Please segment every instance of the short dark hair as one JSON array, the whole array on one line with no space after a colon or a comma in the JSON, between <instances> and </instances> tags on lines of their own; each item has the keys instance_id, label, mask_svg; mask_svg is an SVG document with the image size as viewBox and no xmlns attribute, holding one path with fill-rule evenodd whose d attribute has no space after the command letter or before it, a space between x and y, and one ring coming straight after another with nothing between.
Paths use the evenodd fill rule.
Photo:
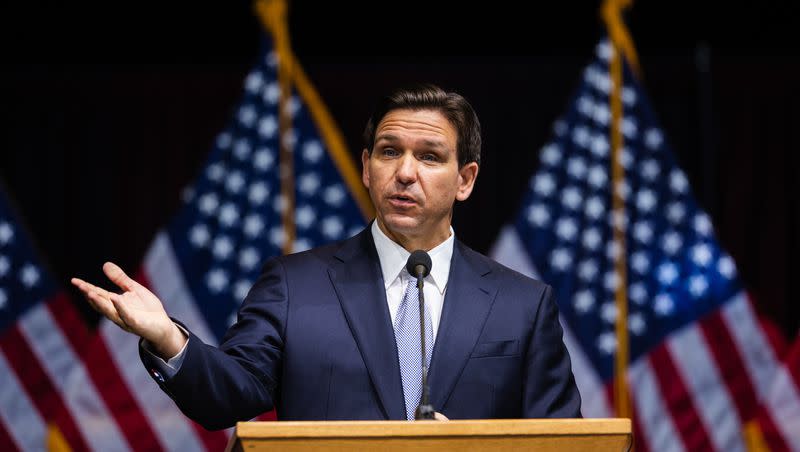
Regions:
<instances>
[{"instance_id":1,"label":"short dark hair","mask_svg":"<svg viewBox=\"0 0 800 452\"><path fill-rule=\"evenodd\" d=\"M480 123L474 110L465 98L454 92L447 92L437 86L430 84L425 84L397 90L382 99L378 104L367 122L363 135L365 146L371 156L375 139L376 128L385 115L391 111L400 109L421 110L434 110L443 114L455 128L457 133L457 155L459 168L470 162L480 163L481 143Z\"/></svg>"}]
</instances>

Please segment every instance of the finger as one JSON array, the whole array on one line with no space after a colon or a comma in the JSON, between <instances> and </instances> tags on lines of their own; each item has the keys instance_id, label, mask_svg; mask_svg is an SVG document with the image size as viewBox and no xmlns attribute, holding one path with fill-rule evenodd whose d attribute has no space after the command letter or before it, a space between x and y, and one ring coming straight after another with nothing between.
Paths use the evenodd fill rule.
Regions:
<instances>
[{"instance_id":1,"label":"finger","mask_svg":"<svg viewBox=\"0 0 800 452\"><path fill-rule=\"evenodd\" d=\"M86 282L76 278L73 278L72 283L81 290L85 298L96 311L113 320L116 316L110 300L110 292Z\"/></svg>"},{"instance_id":2,"label":"finger","mask_svg":"<svg viewBox=\"0 0 800 452\"><path fill-rule=\"evenodd\" d=\"M91 291L86 294L86 298L95 310L111 321L120 326L122 325L119 315L109 296L117 296L107 291L103 291L108 295L104 296L97 292Z\"/></svg>"},{"instance_id":3,"label":"finger","mask_svg":"<svg viewBox=\"0 0 800 452\"><path fill-rule=\"evenodd\" d=\"M434 415L434 419L440 421L449 421L449 418L448 418L444 415L438 412L435 412Z\"/></svg>"},{"instance_id":4,"label":"finger","mask_svg":"<svg viewBox=\"0 0 800 452\"><path fill-rule=\"evenodd\" d=\"M130 310L127 306L123 298L124 297L114 293L110 299L110 302L114 310L116 320L111 320L126 331L131 332L133 331L130 324L131 316Z\"/></svg>"},{"instance_id":5,"label":"finger","mask_svg":"<svg viewBox=\"0 0 800 452\"><path fill-rule=\"evenodd\" d=\"M91 284L77 278L73 278L71 281L83 294L86 299L91 303L89 304L94 304L96 298L108 298L101 290L101 289Z\"/></svg>"},{"instance_id":6,"label":"finger","mask_svg":"<svg viewBox=\"0 0 800 452\"><path fill-rule=\"evenodd\" d=\"M102 288L82 280L78 278L72 278L70 282L87 295L92 292L98 295L107 299L109 298L110 292Z\"/></svg>"},{"instance_id":7,"label":"finger","mask_svg":"<svg viewBox=\"0 0 800 452\"><path fill-rule=\"evenodd\" d=\"M142 301L155 300L161 303L157 296L147 288L134 279L130 277L117 265L111 262L106 262L103 266L103 270L110 279L127 292L133 292L137 294Z\"/></svg>"},{"instance_id":8,"label":"finger","mask_svg":"<svg viewBox=\"0 0 800 452\"><path fill-rule=\"evenodd\" d=\"M96 311L126 331L128 326L122 320L117 309L112 302L112 298L117 297L118 295L89 283L78 278L72 278L71 283L80 289L89 303Z\"/></svg>"},{"instance_id":9,"label":"finger","mask_svg":"<svg viewBox=\"0 0 800 452\"><path fill-rule=\"evenodd\" d=\"M106 262L103 266L103 270L107 277L118 286L124 290L129 291L133 291L140 285L126 274L119 266L110 262Z\"/></svg>"}]
</instances>

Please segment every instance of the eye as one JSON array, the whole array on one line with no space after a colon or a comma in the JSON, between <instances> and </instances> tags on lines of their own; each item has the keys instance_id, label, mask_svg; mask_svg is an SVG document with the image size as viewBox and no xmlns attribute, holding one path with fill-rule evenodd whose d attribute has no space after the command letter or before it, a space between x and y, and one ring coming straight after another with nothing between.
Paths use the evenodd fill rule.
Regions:
<instances>
[{"instance_id":1,"label":"eye","mask_svg":"<svg viewBox=\"0 0 800 452\"><path fill-rule=\"evenodd\" d=\"M421 155L421 160L429 162L436 162L440 160L438 156L436 154L430 153L426 153Z\"/></svg>"},{"instance_id":2,"label":"eye","mask_svg":"<svg viewBox=\"0 0 800 452\"><path fill-rule=\"evenodd\" d=\"M399 152L393 148L384 148L380 151L383 156L390 157L395 157L399 155Z\"/></svg>"}]
</instances>

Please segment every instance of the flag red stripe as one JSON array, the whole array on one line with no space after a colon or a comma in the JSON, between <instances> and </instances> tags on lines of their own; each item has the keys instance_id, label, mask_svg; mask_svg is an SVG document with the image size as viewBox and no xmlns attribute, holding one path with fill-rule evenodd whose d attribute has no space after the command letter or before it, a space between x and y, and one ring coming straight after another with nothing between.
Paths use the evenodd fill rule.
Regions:
<instances>
[{"instance_id":1,"label":"flag red stripe","mask_svg":"<svg viewBox=\"0 0 800 452\"><path fill-rule=\"evenodd\" d=\"M257 416L257 420L260 421L277 421L277 417L276 410L274 410L274 409L270 411Z\"/></svg>"},{"instance_id":2,"label":"flag red stripe","mask_svg":"<svg viewBox=\"0 0 800 452\"><path fill-rule=\"evenodd\" d=\"M787 372L790 376L792 381L797 389L798 394L800 394L800 335L795 340L788 354L785 359L783 364L787 370Z\"/></svg>"},{"instance_id":3,"label":"flag red stripe","mask_svg":"<svg viewBox=\"0 0 800 452\"><path fill-rule=\"evenodd\" d=\"M630 449L639 452L649 452L650 450L649 446L643 433L639 419L635 412L632 420L633 432L633 447Z\"/></svg>"},{"instance_id":4,"label":"flag red stripe","mask_svg":"<svg viewBox=\"0 0 800 452\"><path fill-rule=\"evenodd\" d=\"M615 400L614 393L614 379L613 377L607 381L603 386L605 394L607 400L612 402ZM618 413L617 407L612 404L614 403L609 403L609 416L614 416Z\"/></svg>"},{"instance_id":5,"label":"flag red stripe","mask_svg":"<svg viewBox=\"0 0 800 452\"><path fill-rule=\"evenodd\" d=\"M764 440L769 447L769 450L774 452L781 451L789 451L790 449L784 440L782 432L777 427L773 421L769 410L762 407L759 411L757 419L757 423Z\"/></svg>"},{"instance_id":6,"label":"flag red stripe","mask_svg":"<svg viewBox=\"0 0 800 452\"><path fill-rule=\"evenodd\" d=\"M753 383L746 370L747 369L733 338L729 331L721 312L716 310L700 322L701 331L715 360L720 376L725 383L737 408L739 417L743 423L751 419L755 412L758 402Z\"/></svg>"},{"instance_id":7,"label":"flag red stripe","mask_svg":"<svg viewBox=\"0 0 800 452\"><path fill-rule=\"evenodd\" d=\"M223 450L227 444L228 438L224 431L209 431L204 428L195 422L187 418L187 422L189 422L199 438L201 442L205 445L207 450ZM140 268L136 275L135 279L144 286L150 288L152 286L144 269Z\"/></svg>"},{"instance_id":8,"label":"flag red stripe","mask_svg":"<svg viewBox=\"0 0 800 452\"><path fill-rule=\"evenodd\" d=\"M8 432L6 427L4 423L0 422L0 450L7 451L19 451L19 448L12 438L12 437Z\"/></svg>"},{"instance_id":9,"label":"flag red stripe","mask_svg":"<svg viewBox=\"0 0 800 452\"><path fill-rule=\"evenodd\" d=\"M39 412L46 421L57 423L63 435L74 451L88 450L88 446L59 393L40 364L38 359L20 331L19 326L16 325L12 328L7 329L0 340L0 348L6 356L9 364L17 375L20 382L27 392Z\"/></svg>"},{"instance_id":10,"label":"flag red stripe","mask_svg":"<svg viewBox=\"0 0 800 452\"><path fill-rule=\"evenodd\" d=\"M748 307L752 314L755 318L756 322L774 352L776 357L779 359L787 352L789 345L786 338L778 326L773 322L759 313L757 307L758 305L753 298L753 296L750 292L746 292L745 295L749 306Z\"/></svg>"},{"instance_id":11,"label":"flag red stripe","mask_svg":"<svg viewBox=\"0 0 800 452\"><path fill-rule=\"evenodd\" d=\"M228 437L224 430L213 431L209 431L194 421L188 420L194 430L208 451L220 450L224 450L228 441Z\"/></svg>"},{"instance_id":12,"label":"flag red stripe","mask_svg":"<svg viewBox=\"0 0 800 452\"><path fill-rule=\"evenodd\" d=\"M693 403L692 397L682 379L664 342L663 342L652 350L648 357L649 362L653 369L665 402L670 412L671 416L687 450L713 450L713 446Z\"/></svg>"},{"instance_id":13,"label":"flag red stripe","mask_svg":"<svg viewBox=\"0 0 800 452\"><path fill-rule=\"evenodd\" d=\"M87 369L87 372L123 434L133 450L162 450L156 435L130 392L99 334L91 334L71 301L64 294L58 294L48 305L56 321L74 350L79 354Z\"/></svg>"}]
</instances>

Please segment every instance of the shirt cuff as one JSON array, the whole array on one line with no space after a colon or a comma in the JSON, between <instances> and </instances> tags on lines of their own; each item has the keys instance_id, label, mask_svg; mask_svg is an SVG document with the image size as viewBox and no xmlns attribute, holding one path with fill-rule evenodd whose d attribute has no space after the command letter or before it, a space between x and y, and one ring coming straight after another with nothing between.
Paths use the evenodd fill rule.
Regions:
<instances>
[{"instance_id":1,"label":"shirt cuff","mask_svg":"<svg viewBox=\"0 0 800 452\"><path fill-rule=\"evenodd\" d=\"M156 368L165 378L172 378L180 370L185 356L188 343L189 333L184 327L176 323L175 324L187 339L181 350L177 354L166 361L155 353L152 346L148 341L144 340L141 341L141 346L150 365Z\"/></svg>"}]
</instances>

